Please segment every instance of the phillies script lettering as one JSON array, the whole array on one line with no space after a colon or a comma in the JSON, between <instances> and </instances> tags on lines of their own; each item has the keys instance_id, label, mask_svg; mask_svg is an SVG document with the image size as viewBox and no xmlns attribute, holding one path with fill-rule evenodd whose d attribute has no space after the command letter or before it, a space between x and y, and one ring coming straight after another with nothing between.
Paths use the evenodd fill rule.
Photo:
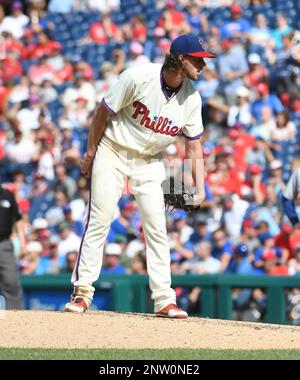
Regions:
<instances>
[{"instance_id":1,"label":"phillies script lettering","mask_svg":"<svg viewBox=\"0 0 300 380\"><path fill-rule=\"evenodd\" d=\"M149 116L149 109L142 103L138 101L133 102L133 107L135 107L135 111L132 115L133 119L137 119L139 115L141 118L139 123L147 128L152 130L156 133L158 133L172 136L176 136L182 132L182 128L176 126L172 126L172 121L167 118L161 116L158 118L154 118L152 121Z\"/></svg>"}]
</instances>

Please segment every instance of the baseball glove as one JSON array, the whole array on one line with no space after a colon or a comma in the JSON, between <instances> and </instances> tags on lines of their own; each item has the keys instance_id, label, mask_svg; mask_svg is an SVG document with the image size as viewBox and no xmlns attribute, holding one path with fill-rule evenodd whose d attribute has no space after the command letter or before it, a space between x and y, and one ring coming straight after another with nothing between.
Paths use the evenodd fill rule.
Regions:
<instances>
[{"instance_id":1,"label":"baseball glove","mask_svg":"<svg viewBox=\"0 0 300 380\"><path fill-rule=\"evenodd\" d=\"M191 189L182 182L178 180L173 177L171 177L164 180L161 185L164 195L164 199L167 211L171 206L172 208L171 212L174 209L180 209L184 210L188 212L195 210L194 203L194 193L192 189Z\"/></svg>"}]
</instances>

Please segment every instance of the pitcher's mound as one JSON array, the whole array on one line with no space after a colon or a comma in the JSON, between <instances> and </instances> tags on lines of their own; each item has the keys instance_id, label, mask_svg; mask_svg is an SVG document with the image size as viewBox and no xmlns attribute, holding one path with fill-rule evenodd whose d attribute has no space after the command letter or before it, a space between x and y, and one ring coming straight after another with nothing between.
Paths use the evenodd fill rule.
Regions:
<instances>
[{"instance_id":1,"label":"pitcher's mound","mask_svg":"<svg viewBox=\"0 0 300 380\"><path fill-rule=\"evenodd\" d=\"M88 312L82 315L58 312L34 311L7 311L4 319L0 321L0 347L31 348L118 348L123 349L170 348L194 348L229 349L287 349L300 348L300 327L250 323L197 318L189 318L185 320L175 320L158 318L148 314L118 313L101 311L97 312Z\"/></svg>"}]
</instances>

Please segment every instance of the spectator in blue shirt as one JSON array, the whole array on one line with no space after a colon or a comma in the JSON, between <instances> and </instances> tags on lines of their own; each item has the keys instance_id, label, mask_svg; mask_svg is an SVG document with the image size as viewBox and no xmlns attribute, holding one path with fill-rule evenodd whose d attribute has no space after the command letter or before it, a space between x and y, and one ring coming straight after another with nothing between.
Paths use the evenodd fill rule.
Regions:
<instances>
[{"instance_id":1,"label":"spectator in blue shirt","mask_svg":"<svg viewBox=\"0 0 300 380\"><path fill-rule=\"evenodd\" d=\"M233 42L230 40L223 40L222 42L223 54L220 54L217 59L217 66L219 73L220 83L220 87L224 92L227 102L231 105L235 103L236 96L235 96L237 89L243 85L243 81L244 75L249 71L246 55L243 49L240 48L239 45L233 45Z\"/></svg>"},{"instance_id":2,"label":"spectator in blue shirt","mask_svg":"<svg viewBox=\"0 0 300 380\"><path fill-rule=\"evenodd\" d=\"M82 222L77 220L74 220L73 217L72 210L69 204L65 204L67 205L63 206L63 211L66 223L67 222L68 222L71 229L74 233L80 237L83 235L84 230L84 226Z\"/></svg>"},{"instance_id":3,"label":"spectator in blue shirt","mask_svg":"<svg viewBox=\"0 0 300 380\"><path fill-rule=\"evenodd\" d=\"M283 248L276 247L274 238L270 232L264 232L258 236L259 240L262 245L263 246L258 248L254 251L255 257L253 263L254 269L255 274L266 274L265 261L271 256L269 255L276 256L277 260L282 259L284 262L288 255Z\"/></svg>"},{"instance_id":4,"label":"spectator in blue shirt","mask_svg":"<svg viewBox=\"0 0 300 380\"><path fill-rule=\"evenodd\" d=\"M231 243L228 239L223 229L217 229L213 234L213 243L212 256L217 259L221 260L221 272L227 272L229 265L230 262L233 256L233 247Z\"/></svg>"},{"instance_id":5,"label":"spectator in blue shirt","mask_svg":"<svg viewBox=\"0 0 300 380\"><path fill-rule=\"evenodd\" d=\"M281 112L284 112L284 108L281 102L277 96L269 93L269 88L267 84L265 83L261 83L256 87L257 91L258 97L251 105L251 112L257 123L261 123L263 122L262 118L261 113L262 108L266 107L270 107L274 115L275 115Z\"/></svg>"},{"instance_id":6,"label":"spectator in blue shirt","mask_svg":"<svg viewBox=\"0 0 300 380\"><path fill-rule=\"evenodd\" d=\"M120 245L115 243L110 243L105 247L104 252L104 259L102 271L101 270L102 274L126 274L126 270L124 266L120 263L120 256L122 252Z\"/></svg>"},{"instance_id":7,"label":"spectator in blue shirt","mask_svg":"<svg viewBox=\"0 0 300 380\"><path fill-rule=\"evenodd\" d=\"M275 41L275 48L278 50L283 48L283 44L282 37L286 35L292 31L292 29L288 24L287 18L283 15L283 14L279 13L276 16L276 27L274 31L273 32L273 38Z\"/></svg>"},{"instance_id":8,"label":"spectator in blue shirt","mask_svg":"<svg viewBox=\"0 0 300 380\"><path fill-rule=\"evenodd\" d=\"M230 263L229 270L231 272L240 275L252 275L253 273L253 267L252 265L250 253L247 244L243 243L239 243L235 248L234 251L234 255Z\"/></svg>"},{"instance_id":9,"label":"spectator in blue shirt","mask_svg":"<svg viewBox=\"0 0 300 380\"><path fill-rule=\"evenodd\" d=\"M203 241L211 241L211 235L207 228L207 220L204 218L200 218L198 221L196 220L195 230L194 231L191 235L187 243L187 248L191 248L195 245Z\"/></svg>"},{"instance_id":10,"label":"spectator in blue shirt","mask_svg":"<svg viewBox=\"0 0 300 380\"><path fill-rule=\"evenodd\" d=\"M131 240L136 237L132 235L135 231L134 232L133 219L134 215L136 211L136 207L134 202L126 200L122 200L119 205L120 209L120 216L114 220L112 224L107 238L108 242L115 242L116 236L121 235L125 237L129 240Z\"/></svg>"},{"instance_id":11,"label":"spectator in blue shirt","mask_svg":"<svg viewBox=\"0 0 300 380\"><path fill-rule=\"evenodd\" d=\"M250 24L248 20L241 18L241 15L243 11L239 4L235 4L233 5L232 5L230 9L231 13L231 20L228 22L224 23L224 24L220 31L221 37L221 38L225 39L229 39L234 35L232 34L237 34L242 35L248 32L250 28Z\"/></svg>"},{"instance_id":12,"label":"spectator in blue shirt","mask_svg":"<svg viewBox=\"0 0 300 380\"><path fill-rule=\"evenodd\" d=\"M51 12L64 13L70 13L72 10L74 0L50 0L50 2L48 6L48 10Z\"/></svg>"}]
</instances>

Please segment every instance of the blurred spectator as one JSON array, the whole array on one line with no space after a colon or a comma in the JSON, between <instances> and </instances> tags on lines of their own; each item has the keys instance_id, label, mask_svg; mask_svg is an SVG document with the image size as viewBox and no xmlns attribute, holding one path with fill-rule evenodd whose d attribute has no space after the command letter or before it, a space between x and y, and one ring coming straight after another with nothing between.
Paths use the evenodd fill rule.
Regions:
<instances>
[{"instance_id":1,"label":"blurred spectator","mask_svg":"<svg viewBox=\"0 0 300 380\"><path fill-rule=\"evenodd\" d=\"M249 165L253 165L254 164L259 165L264 171L267 167L269 161L270 163L274 158L272 153L267 143L262 136L258 135L257 135L253 146L249 148L249 149L246 153L246 160Z\"/></svg>"},{"instance_id":2,"label":"blurred spectator","mask_svg":"<svg viewBox=\"0 0 300 380\"><path fill-rule=\"evenodd\" d=\"M275 274L276 268L274 268L277 264L281 263L285 264L288 256L288 251L283 248L276 247L274 238L269 232L265 232L259 235L259 239L263 247L256 249L254 253L255 257L253 263L254 268L256 274L265 274L263 273L271 274ZM287 275L287 270L281 268L279 269L283 269L283 273Z\"/></svg>"},{"instance_id":3,"label":"blurred spectator","mask_svg":"<svg viewBox=\"0 0 300 380\"><path fill-rule=\"evenodd\" d=\"M64 272L69 273L71 274L75 268L78 257L78 252L76 251L71 251L69 252L68 252L65 259L66 263L65 267L63 268L61 272L64 273Z\"/></svg>"},{"instance_id":4,"label":"blurred spectator","mask_svg":"<svg viewBox=\"0 0 300 380\"><path fill-rule=\"evenodd\" d=\"M119 245L115 243L109 243L111 244L107 244L104 250L104 258L103 263L102 274L126 274L126 270L124 266L120 263L120 256L122 253L121 249Z\"/></svg>"},{"instance_id":5,"label":"blurred spectator","mask_svg":"<svg viewBox=\"0 0 300 380\"><path fill-rule=\"evenodd\" d=\"M251 252L249 249L248 245L244 243L239 243L234 249L234 253L232 261L230 262L230 266L229 268L230 272L240 275L252 275L253 273L252 261L253 259Z\"/></svg>"},{"instance_id":6,"label":"blurred spectator","mask_svg":"<svg viewBox=\"0 0 300 380\"><path fill-rule=\"evenodd\" d=\"M260 110L260 119L261 121L256 124L251 128L251 132L253 135L260 136L266 141L269 142L271 141L271 136L272 132L275 128L275 118L273 114L272 110L270 106L263 106Z\"/></svg>"},{"instance_id":7,"label":"blurred spectator","mask_svg":"<svg viewBox=\"0 0 300 380\"><path fill-rule=\"evenodd\" d=\"M133 15L129 21L129 22L124 24L122 30L124 34L125 39L127 40L131 40L136 41L142 44L145 43L147 36L147 26L145 21L144 20L142 15Z\"/></svg>"},{"instance_id":8,"label":"blurred spectator","mask_svg":"<svg viewBox=\"0 0 300 380\"><path fill-rule=\"evenodd\" d=\"M264 48L269 47L273 47L274 43L272 39L272 34L270 29L267 25L267 20L264 14L260 13L256 15L255 20L255 26L250 28L248 34L250 42L252 45L252 49L260 51L257 47L262 47Z\"/></svg>"},{"instance_id":9,"label":"blurred spectator","mask_svg":"<svg viewBox=\"0 0 300 380\"><path fill-rule=\"evenodd\" d=\"M134 231L132 223L132 218L134 213L136 213L137 207L135 202L131 201L121 200L119 207L120 207L120 213L119 217L112 222L110 230L107 238L109 242L114 242L117 235L122 235L126 237L129 241L134 239L133 232Z\"/></svg>"},{"instance_id":10,"label":"blurred spectator","mask_svg":"<svg viewBox=\"0 0 300 380\"><path fill-rule=\"evenodd\" d=\"M165 4L165 8L162 13L162 14L157 23L157 26L163 28L166 32L168 37L172 39L176 38L179 34L188 34L191 30L191 29L185 18L185 14L181 11L176 9L176 1L168 0Z\"/></svg>"},{"instance_id":11,"label":"blurred spectator","mask_svg":"<svg viewBox=\"0 0 300 380\"><path fill-rule=\"evenodd\" d=\"M173 228L179 233L180 237L180 241L183 245L184 244L190 239L192 232L193 234L193 228L187 224L187 217L188 215L185 211L181 210L177 210L172 213L173 224Z\"/></svg>"},{"instance_id":12,"label":"blurred spectator","mask_svg":"<svg viewBox=\"0 0 300 380\"><path fill-rule=\"evenodd\" d=\"M206 219L205 218L199 219L201 220L196 221L194 231L191 235L188 241L191 245L195 245L202 241L211 241L211 233L209 232L208 231L207 225L208 223Z\"/></svg>"},{"instance_id":13,"label":"blurred spectator","mask_svg":"<svg viewBox=\"0 0 300 380\"><path fill-rule=\"evenodd\" d=\"M77 220L74 219L72 210L69 204L67 204L63 207L63 211L65 219L65 220L69 225L71 229L76 235L80 237L82 236L84 231L83 224L81 221Z\"/></svg>"},{"instance_id":14,"label":"blurred spectator","mask_svg":"<svg viewBox=\"0 0 300 380\"><path fill-rule=\"evenodd\" d=\"M260 56L256 53L251 53L248 57L249 68L249 72L246 74L244 79L245 83L249 88L253 88L258 86L259 83L266 83L268 80L269 74L267 68L263 65L262 65Z\"/></svg>"},{"instance_id":15,"label":"blurred spectator","mask_svg":"<svg viewBox=\"0 0 300 380\"><path fill-rule=\"evenodd\" d=\"M233 49L233 45L231 40L223 40L222 43L223 53L218 56L217 61L217 65L220 77L220 81L221 87L226 97L227 102L231 105L234 101L234 95L239 87L243 85L243 77L248 71L248 65L246 57L245 52L240 49L239 50Z\"/></svg>"},{"instance_id":16,"label":"blurred spectator","mask_svg":"<svg viewBox=\"0 0 300 380\"><path fill-rule=\"evenodd\" d=\"M143 251L139 252L132 258L131 271L132 274L140 274L144 275L147 274L147 270L146 259L145 255Z\"/></svg>"},{"instance_id":17,"label":"blurred spectator","mask_svg":"<svg viewBox=\"0 0 300 380\"><path fill-rule=\"evenodd\" d=\"M101 16L101 21L95 21L90 27L89 31L88 36L80 41L84 44L91 43L93 42L99 44L106 44L112 40L118 41L122 40L122 36L120 28L116 24L112 22L111 17L107 12Z\"/></svg>"},{"instance_id":18,"label":"blurred spectator","mask_svg":"<svg viewBox=\"0 0 300 380\"><path fill-rule=\"evenodd\" d=\"M27 164L31 162L35 159L37 151L35 144L30 140L23 138L23 134L20 130L16 130L14 134L14 140L8 143L6 147L6 152L7 156L11 161L12 163L21 164Z\"/></svg>"},{"instance_id":19,"label":"blurred spectator","mask_svg":"<svg viewBox=\"0 0 300 380\"><path fill-rule=\"evenodd\" d=\"M43 31L42 31L37 34L37 43L30 44L27 48L27 58L30 59L36 59L40 58L44 56L48 56L52 55L52 53L58 50L62 49L62 48L61 44L56 41L51 40L47 33Z\"/></svg>"},{"instance_id":20,"label":"blurred spectator","mask_svg":"<svg viewBox=\"0 0 300 380\"><path fill-rule=\"evenodd\" d=\"M16 80L14 85L12 85L11 90L9 94L8 101L9 99L10 104L14 105L28 100L29 98L29 86L30 82L28 77L27 77L23 75L18 79Z\"/></svg>"},{"instance_id":21,"label":"blurred spectator","mask_svg":"<svg viewBox=\"0 0 300 380\"><path fill-rule=\"evenodd\" d=\"M78 251L80 246L80 242L81 240L71 229L70 225L66 222L62 222L58 227L61 240L58 244L57 251L59 257L63 257L65 258L68 252L73 251L79 252Z\"/></svg>"},{"instance_id":22,"label":"blurred spectator","mask_svg":"<svg viewBox=\"0 0 300 380\"><path fill-rule=\"evenodd\" d=\"M64 221L63 208L64 205L68 203L69 199L67 195L66 191L60 188L56 188L55 190L54 188L54 197L51 198L51 202L49 202L47 211L45 213L45 218L50 226L53 227L58 225Z\"/></svg>"},{"instance_id":23,"label":"blurred spectator","mask_svg":"<svg viewBox=\"0 0 300 380\"><path fill-rule=\"evenodd\" d=\"M16 51L8 50L6 54L6 57L0 61L0 80L2 80L4 84L9 83L13 80L17 79L22 75L23 71L22 65L19 61L19 57Z\"/></svg>"},{"instance_id":24,"label":"blurred spectator","mask_svg":"<svg viewBox=\"0 0 300 380\"><path fill-rule=\"evenodd\" d=\"M44 274L39 267L40 255L42 253L43 249L42 245L37 241L31 241L26 245L25 252L19 256L19 268L20 272L24 275L39 275Z\"/></svg>"},{"instance_id":25,"label":"blurred spectator","mask_svg":"<svg viewBox=\"0 0 300 380\"><path fill-rule=\"evenodd\" d=\"M272 111L272 114L275 115L280 112L284 112L284 108L281 102L276 95L272 94L269 93L269 88L267 84L265 83L259 83L256 89L257 91L257 98L252 102L251 107L251 111L252 115L256 121L258 123L259 123L263 122L262 118L262 114L261 111L263 107L270 107Z\"/></svg>"},{"instance_id":26,"label":"blurred spectator","mask_svg":"<svg viewBox=\"0 0 300 380\"><path fill-rule=\"evenodd\" d=\"M232 242L237 241L240 235L243 219L246 211L249 205L247 201L240 199L237 195L231 194L222 196L223 211L222 220L224 224L224 227L228 236Z\"/></svg>"},{"instance_id":27,"label":"blurred spectator","mask_svg":"<svg viewBox=\"0 0 300 380\"><path fill-rule=\"evenodd\" d=\"M220 260L212 256L212 247L210 242L206 241L202 241L196 245L194 249L195 253L195 258L188 260L183 263L181 267L182 273L199 274L215 274L221 272L221 264Z\"/></svg>"},{"instance_id":28,"label":"blurred spectator","mask_svg":"<svg viewBox=\"0 0 300 380\"><path fill-rule=\"evenodd\" d=\"M80 97L87 99L88 103L87 104L87 109L90 111L94 110L96 102L96 93L93 85L85 79L82 73L78 73L75 77L74 83L74 87L67 87L62 96L62 101L64 105L70 107L70 108L75 107L75 101Z\"/></svg>"},{"instance_id":29,"label":"blurred spectator","mask_svg":"<svg viewBox=\"0 0 300 380\"><path fill-rule=\"evenodd\" d=\"M243 10L241 6L237 4L235 4L230 7L231 16L231 20L229 21L224 23L224 24L221 28L221 37L224 39L230 39L234 34L238 34L242 36L249 31L250 27L250 25L249 21L241 17Z\"/></svg>"},{"instance_id":30,"label":"blurred spectator","mask_svg":"<svg viewBox=\"0 0 300 380\"><path fill-rule=\"evenodd\" d=\"M249 127L251 124L251 118L252 118L250 110L249 97L250 93L247 87L242 86L237 88L236 93L236 104L232 105L229 109L227 121L228 125L231 127L235 126L236 124L240 124L245 127Z\"/></svg>"},{"instance_id":31,"label":"blurred spectator","mask_svg":"<svg viewBox=\"0 0 300 380\"><path fill-rule=\"evenodd\" d=\"M84 3L87 3L87 7L91 10L97 10L102 13L106 12L117 11L119 10L120 4L120 0L83 0ZM73 0L75 3L76 5L76 1L78 0Z\"/></svg>"},{"instance_id":32,"label":"blurred spectator","mask_svg":"<svg viewBox=\"0 0 300 380\"><path fill-rule=\"evenodd\" d=\"M54 160L52 152L52 141L50 137L50 140L44 140L41 145L41 147L38 165L37 170L37 174L42 176L48 180L49 181L53 181L54 179Z\"/></svg>"},{"instance_id":33,"label":"blurred spectator","mask_svg":"<svg viewBox=\"0 0 300 380\"><path fill-rule=\"evenodd\" d=\"M196 84L195 86L201 95L204 106L208 99L212 98L216 95L219 85L219 81L215 66L212 64L207 64L207 65L203 71L202 75L200 79Z\"/></svg>"},{"instance_id":34,"label":"blurred spectator","mask_svg":"<svg viewBox=\"0 0 300 380\"><path fill-rule=\"evenodd\" d=\"M0 25L0 33L4 31L12 33L12 34L15 38L20 39L23 35L25 26L29 23L29 19L28 16L23 13L23 6L21 2L19 1L13 1L11 7L11 15L5 16L2 21Z\"/></svg>"},{"instance_id":35,"label":"blurred spectator","mask_svg":"<svg viewBox=\"0 0 300 380\"><path fill-rule=\"evenodd\" d=\"M205 14L201 12L201 8L195 4L191 3L192 4L188 4L187 9L188 13L187 18L187 23L191 26L192 30L191 32L197 35L202 32L203 33L208 33L209 26L207 18Z\"/></svg>"},{"instance_id":36,"label":"blurred spectator","mask_svg":"<svg viewBox=\"0 0 300 380\"><path fill-rule=\"evenodd\" d=\"M142 226L140 226L139 233L137 237L129 242L126 247L125 251L125 255L130 258L134 258L138 253L139 252L143 251L146 249L145 238ZM115 234L115 239L116 243L119 239L120 241L120 236L125 236L120 234L121 235ZM127 244L127 237L125 237L125 240Z\"/></svg>"},{"instance_id":37,"label":"blurred spectator","mask_svg":"<svg viewBox=\"0 0 300 380\"><path fill-rule=\"evenodd\" d=\"M71 13L74 1L75 0L63 0L65 1L57 0L50 0L48 6L48 10L51 12L55 12L64 14Z\"/></svg>"},{"instance_id":38,"label":"blurred spectator","mask_svg":"<svg viewBox=\"0 0 300 380\"><path fill-rule=\"evenodd\" d=\"M277 195L283 191L284 191L285 187L286 187L284 182L282 178L282 162L279 160L273 160L270 164L270 176L267 183L271 184L274 189L275 194Z\"/></svg>"},{"instance_id":39,"label":"blurred spectator","mask_svg":"<svg viewBox=\"0 0 300 380\"><path fill-rule=\"evenodd\" d=\"M276 18L276 27L273 31L273 38L275 41L275 48L280 50L283 46L282 38L292 31L292 29L288 24L287 18L281 13L277 13Z\"/></svg>"},{"instance_id":40,"label":"blurred spectator","mask_svg":"<svg viewBox=\"0 0 300 380\"><path fill-rule=\"evenodd\" d=\"M212 256L217 259L221 262L220 272L226 272L233 255L233 247L231 243L222 229L217 229L213 234L213 241Z\"/></svg>"},{"instance_id":41,"label":"blurred spectator","mask_svg":"<svg viewBox=\"0 0 300 380\"><path fill-rule=\"evenodd\" d=\"M280 143L282 141L286 141L293 140L296 136L296 127L294 122L289 120L289 115L285 110L284 112L278 113L276 117L276 123L272 129L271 133L271 137L272 141Z\"/></svg>"},{"instance_id":42,"label":"blurred spectator","mask_svg":"<svg viewBox=\"0 0 300 380\"><path fill-rule=\"evenodd\" d=\"M129 68L138 65L150 62L148 57L147 56L142 53L144 53L144 49L142 45L139 42L135 41L131 43L129 47L130 53L130 58L127 63L125 68Z\"/></svg>"},{"instance_id":43,"label":"blurred spectator","mask_svg":"<svg viewBox=\"0 0 300 380\"><path fill-rule=\"evenodd\" d=\"M102 79L98 80L95 83L95 87L100 100L101 99L105 96L105 95L109 89L116 81L118 77L118 72L115 71L115 67L113 63L106 61L102 64L100 71ZM115 55L120 54L124 55L122 51L119 52L115 51Z\"/></svg>"}]
</instances>

